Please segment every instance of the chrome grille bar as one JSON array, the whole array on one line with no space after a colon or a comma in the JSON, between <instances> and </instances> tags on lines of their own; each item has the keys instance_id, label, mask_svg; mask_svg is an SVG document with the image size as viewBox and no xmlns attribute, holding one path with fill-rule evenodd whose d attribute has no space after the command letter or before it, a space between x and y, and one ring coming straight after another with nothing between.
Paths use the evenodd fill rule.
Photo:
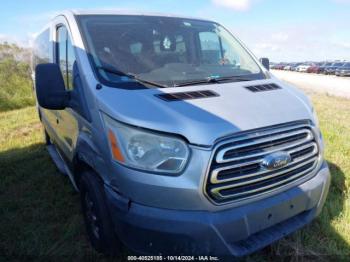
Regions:
<instances>
[{"instance_id":1,"label":"chrome grille bar","mask_svg":"<svg viewBox=\"0 0 350 262\"><path fill-rule=\"evenodd\" d=\"M312 140L314 138L312 133L310 130L304 129L305 130L300 130L290 133L283 134L273 137L268 137L251 142L234 146L227 148L226 149L221 151L217 154L216 161L218 163L223 163L240 160L248 158L252 158L260 156L266 154L266 152L262 152L246 156L230 158L228 159L224 159L225 154L230 151L233 150L250 146L258 145L259 144L269 142L272 144L274 140L280 140L278 139L288 138L293 136L302 134L306 134L306 137L302 139L295 141L294 143L282 146L278 146L273 149L269 153L275 152L283 150L300 145Z\"/></svg>"},{"instance_id":2,"label":"chrome grille bar","mask_svg":"<svg viewBox=\"0 0 350 262\"><path fill-rule=\"evenodd\" d=\"M207 180L206 189L207 194L214 202L221 203L225 203L229 201L237 201L274 191L282 187L286 186L311 174L318 164L319 154L318 145L316 141L311 127L306 121L302 122L289 123L281 126L270 127L243 133L225 143L219 145L214 153ZM283 152L290 155L289 163L271 170L265 167L263 163L265 159L277 152Z\"/></svg>"},{"instance_id":3,"label":"chrome grille bar","mask_svg":"<svg viewBox=\"0 0 350 262\"><path fill-rule=\"evenodd\" d=\"M261 159L245 163L241 163L215 169L212 172L211 179L211 183L215 184L219 183L223 183L227 182L251 177L260 175L267 172L267 170L263 169L263 167L261 171L251 174L242 176L233 177L228 179L218 179L218 177L221 171L227 170L234 169L238 167L246 166L254 164L261 164L263 159L261 157ZM308 144L296 149L288 151L291 154L309 148L313 147L313 151L307 154L300 157L294 159L293 162L290 163L286 166L288 167L294 164L302 162L311 157L316 155L318 152L318 148L316 143L311 143L313 144Z\"/></svg>"},{"instance_id":4,"label":"chrome grille bar","mask_svg":"<svg viewBox=\"0 0 350 262\"><path fill-rule=\"evenodd\" d=\"M219 189L221 190L229 188L239 187L240 186L249 184L257 182L271 178L284 174L299 168L307 164L315 162L317 159L317 157L315 157L303 162L298 164L291 167L288 169L283 169L282 171L276 172L267 172L269 173L264 172L260 172L247 176L241 177L238 179L235 180L241 180L243 177L244 179L258 177L259 175L267 173L266 174L266 176L259 178L252 179L244 182L235 183L228 186L220 187ZM231 181L233 180L225 180L225 182Z\"/></svg>"},{"instance_id":5,"label":"chrome grille bar","mask_svg":"<svg viewBox=\"0 0 350 262\"><path fill-rule=\"evenodd\" d=\"M252 193L257 192L268 189L272 187L274 187L280 184L285 183L294 179L302 176L307 173L311 171L315 168L317 163L315 161L314 165L300 173L297 174L287 179L274 184L270 184L270 185L264 187L260 187L254 190L247 191L240 193L235 194L235 196L246 195ZM229 186L226 187L216 188L212 190L212 193L219 195L220 195L221 198L230 198L230 196L224 196L219 192L222 191L220 190L232 188Z\"/></svg>"}]
</instances>

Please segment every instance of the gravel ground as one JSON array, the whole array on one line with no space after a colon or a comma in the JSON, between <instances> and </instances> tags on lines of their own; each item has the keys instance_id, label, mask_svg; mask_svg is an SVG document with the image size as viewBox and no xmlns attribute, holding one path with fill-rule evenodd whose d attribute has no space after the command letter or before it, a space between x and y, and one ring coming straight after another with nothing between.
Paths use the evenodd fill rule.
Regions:
<instances>
[{"instance_id":1,"label":"gravel ground","mask_svg":"<svg viewBox=\"0 0 350 262\"><path fill-rule=\"evenodd\" d=\"M310 91L321 93L326 93L330 95L348 98L350 99L350 77L339 77L332 75L323 75L303 73L286 71L278 70L271 70L272 73L278 78L285 81L295 85L300 88Z\"/></svg>"}]
</instances>

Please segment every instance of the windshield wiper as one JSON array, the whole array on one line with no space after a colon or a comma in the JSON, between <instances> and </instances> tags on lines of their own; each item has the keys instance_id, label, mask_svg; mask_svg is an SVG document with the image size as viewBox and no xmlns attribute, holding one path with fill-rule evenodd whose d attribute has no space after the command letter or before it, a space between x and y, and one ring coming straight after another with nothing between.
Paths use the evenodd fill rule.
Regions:
<instances>
[{"instance_id":1,"label":"windshield wiper","mask_svg":"<svg viewBox=\"0 0 350 262\"><path fill-rule=\"evenodd\" d=\"M108 67L104 66L97 66L96 68L100 70L102 70L108 73L109 73L120 76L125 76L131 79L143 84L147 84L163 88L167 88L169 86L164 85L151 81L140 78L136 75L131 73L126 73L113 68Z\"/></svg>"},{"instance_id":2,"label":"windshield wiper","mask_svg":"<svg viewBox=\"0 0 350 262\"><path fill-rule=\"evenodd\" d=\"M245 78L241 76L229 76L227 77L209 77L205 79L195 80L188 81L179 83L174 85L174 87L187 86L192 85L209 84L213 84L228 81L240 82L241 81L251 81L251 79Z\"/></svg>"}]
</instances>

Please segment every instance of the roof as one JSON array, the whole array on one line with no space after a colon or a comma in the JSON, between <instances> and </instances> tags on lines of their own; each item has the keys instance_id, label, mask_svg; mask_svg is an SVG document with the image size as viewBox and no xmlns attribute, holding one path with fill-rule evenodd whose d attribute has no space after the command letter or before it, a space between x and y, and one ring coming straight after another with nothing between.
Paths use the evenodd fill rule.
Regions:
<instances>
[{"instance_id":1,"label":"roof","mask_svg":"<svg viewBox=\"0 0 350 262\"><path fill-rule=\"evenodd\" d=\"M171 17L178 18L191 19L207 21L211 21L213 20L203 18L193 17L187 17L179 15L169 13L149 12L141 11L137 11L121 9L71 9L73 10L68 10L62 13L70 13L74 15L130 15L151 16Z\"/></svg>"}]
</instances>

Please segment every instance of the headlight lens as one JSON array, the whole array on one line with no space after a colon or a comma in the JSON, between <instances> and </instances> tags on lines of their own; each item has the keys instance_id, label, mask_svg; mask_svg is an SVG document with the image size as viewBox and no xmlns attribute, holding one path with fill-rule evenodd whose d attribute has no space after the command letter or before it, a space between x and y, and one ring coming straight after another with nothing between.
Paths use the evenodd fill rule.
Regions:
<instances>
[{"instance_id":1,"label":"headlight lens","mask_svg":"<svg viewBox=\"0 0 350 262\"><path fill-rule=\"evenodd\" d=\"M182 171L189 157L189 150L187 144L180 139L128 126L120 123L105 115L103 115L107 127L112 156L115 160L128 166L148 171L168 173L178 173Z\"/></svg>"}]
</instances>

